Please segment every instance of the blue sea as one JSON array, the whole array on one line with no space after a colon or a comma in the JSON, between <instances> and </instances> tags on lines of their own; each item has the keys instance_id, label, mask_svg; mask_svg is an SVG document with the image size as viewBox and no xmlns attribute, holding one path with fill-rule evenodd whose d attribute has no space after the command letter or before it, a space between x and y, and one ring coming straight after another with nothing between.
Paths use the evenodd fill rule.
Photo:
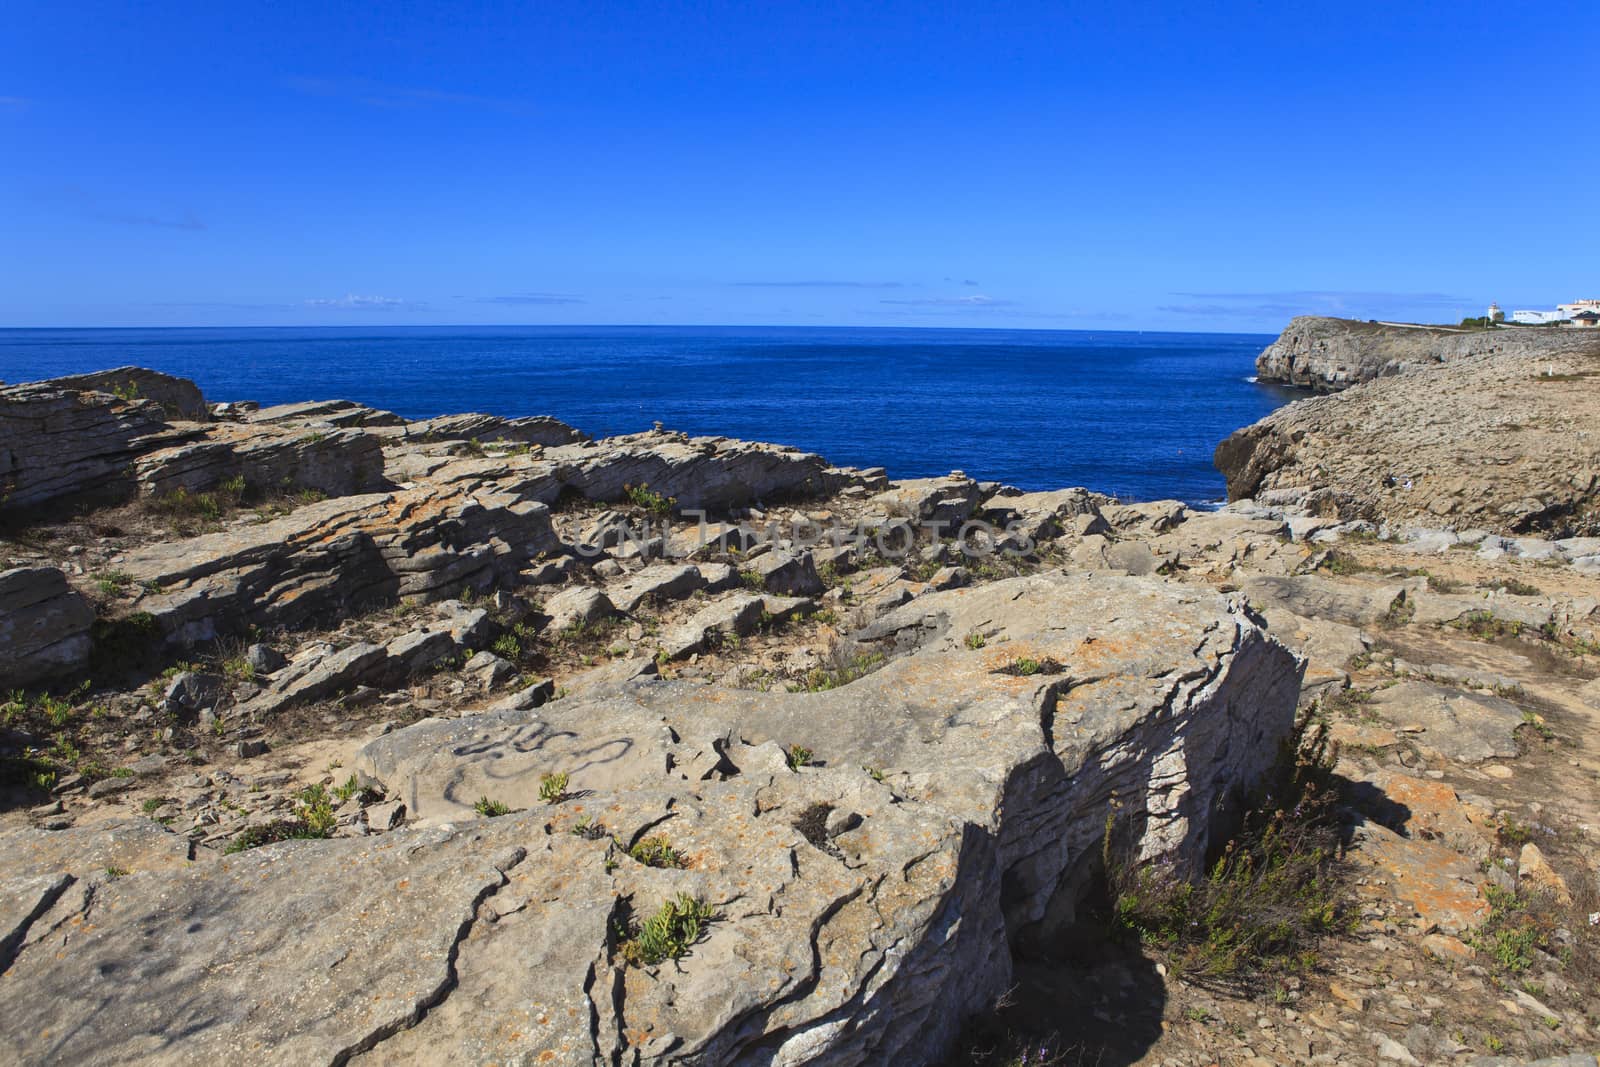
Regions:
<instances>
[{"instance_id":1,"label":"blue sea","mask_svg":"<svg viewBox=\"0 0 1600 1067\"><path fill-rule=\"evenodd\" d=\"M1250 381L1255 356L1274 338L1262 335L960 329L564 327L397 327L387 328L0 329L0 381L17 382L132 364L194 379L210 400L294 401L343 397L414 418L472 410L511 416L550 414L596 436L647 429L657 420L674 430L778 442L821 453L836 464L886 467L893 478L943 474L953 469L1031 490L1082 485L1133 499L1179 498L1200 505L1223 497L1223 482L1210 460L1220 439L1294 398L1294 392Z\"/></svg>"}]
</instances>

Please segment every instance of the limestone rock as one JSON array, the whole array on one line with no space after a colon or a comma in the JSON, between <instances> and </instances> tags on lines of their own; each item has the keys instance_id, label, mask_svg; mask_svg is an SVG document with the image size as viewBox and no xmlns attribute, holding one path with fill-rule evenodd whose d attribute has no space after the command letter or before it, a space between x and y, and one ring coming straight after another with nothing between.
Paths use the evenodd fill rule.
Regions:
<instances>
[{"instance_id":1,"label":"limestone rock","mask_svg":"<svg viewBox=\"0 0 1600 1067\"><path fill-rule=\"evenodd\" d=\"M22 508L64 498L113 498L130 494L133 488L125 472L130 462L142 452L192 436L182 431L169 431L163 409L151 400L125 400L108 393L81 390L47 382L0 388L0 486L8 508Z\"/></svg>"},{"instance_id":2,"label":"limestone rock","mask_svg":"<svg viewBox=\"0 0 1600 1067\"><path fill-rule=\"evenodd\" d=\"M662 564L648 567L618 582L608 585L606 595L620 612L632 613L647 601L662 601L682 598L704 586L704 580L698 568L692 565Z\"/></svg>"},{"instance_id":3,"label":"limestone rock","mask_svg":"<svg viewBox=\"0 0 1600 1067\"><path fill-rule=\"evenodd\" d=\"M1392 326L1352 320L1315 316L1300 316L1293 319L1279 338L1261 353L1256 362L1257 377L1264 382L1279 382L1327 391L1340 389L1375 378L1400 373L1409 367L1441 364L1466 357L1505 353L1529 354L1540 358L1582 347L1584 341L1567 331L1516 329L1480 331Z\"/></svg>"},{"instance_id":4,"label":"limestone rock","mask_svg":"<svg viewBox=\"0 0 1600 1067\"><path fill-rule=\"evenodd\" d=\"M1226 478L1230 500L1296 492L1308 513L1341 520L1368 520L1398 526L1474 528L1509 535L1537 534L1554 539L1600 535L1600 440L1588 430L1600 401L1599 337L1567 336L1559 353L1498 350L1452 358L1447 365L1424 366L1290 405L1231 435L1216 449L1215 462ZM1482 333L1491 345L1510 346L1509 335L1582 334L1578 331L1523 330Z\"/></svg>"},{"instance_id":5,"label":"limestone rock","mask_svg":"<svg viewBox=\"0 0 1600 1067\"><path fill-rule=\"evenodd\" d=\"M211 417L203 394L194 382L145 368L124 366L103 371L52 379L49 384L64 389L101 392L125 399L151 401L158 405L168 419L195 422L209 422Z\"/></svg>"},{"instance_id":6,"label":"limestone rock","mask_svg":"<svg viewBox=\"0 0 1600 1067\"><path fill-rule=\"evenodd\" d=\"M161 589L140 599L137 610L151 614L166 640L185 645L245 630L249 625L298 627L315 618L341 615L355 607L407 597L437 601L466 588L512 581L529 559L555 544L546 507L484 492L469 497L429 487L387 494L370 494L311 503L268 523L238 525L217 533L154 545L129 553L121 567L137 582Z\"/></svg>"},{"instance_id":7,"label":"limestone rock","mask_svg":"<svg viewBox=\"0 0 1600 1067\"><path fill-rule=\"evenodd\" d=\"M61 571L51 567L25 567L0 572L0 689L20 686L82 670L87 664L91 648L90 632L96 614L84 597L69 587Z\"/></svg>"},{"instance_id":8,"label":"limestone rock","mask_svg":"<svg viewBox=\"0 0 1600 1067\"><path fill-rule=\"evenodd\" d=\"M543 610L550 618L545 631L552 635L558 635L572 628L592 625L617 613L617 609L605 592L591 587L573 586L552 595L544 604Z\"/></svg>"}]
</instances>

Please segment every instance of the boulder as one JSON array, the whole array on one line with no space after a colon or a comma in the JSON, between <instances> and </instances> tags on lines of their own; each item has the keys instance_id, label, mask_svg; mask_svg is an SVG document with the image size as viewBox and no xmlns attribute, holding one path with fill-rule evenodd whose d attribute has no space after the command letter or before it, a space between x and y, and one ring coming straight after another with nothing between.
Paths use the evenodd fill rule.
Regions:
<instances>
[{"instance_id":1,"label":"boulder","mask_svg":"<svg viewBox=\"0 0 1600 1067\"><path fill-rule=\"evenodd\" d=\"M549 634L558 635L575 627L585 627L616 614L617 609L605 592L591 587L575 586L556 592L544 604L543 611L550 619L545 629Z\"/></svg>"},{"instance_id":2,"label":"boulder","mask_svg":"<svg viewBox=\"0 0 1600 1067\"><path fill-rule=\"evenodd\" d=\"M69 586L62 572L54 567L23 567L0 572L0 689L22 686L71 674L86 668L91 650L91 629L95 620L95 611L85 598Z\"/></svg>"},{"instance_id":3,"label":"boulder","mask_svg":"<svg viewBox=\"0 0 1600 1067\"><path fill-rule=\"evenodd\" d=\"M797 555L786 551L774 551L762 554L747 564L745 573L754 576L761 588L769 592L789 596L816 596L822 593L825 587L816 569L812 554L808 551Z\"/></svg>"},{"instance_id":4,"label":"boulder","mask_svg":"<svg viewBox=\"0 0 1600 1067\"><path fill-rule=\"evenodd\" d=\"M605 594L616 608L623 613L632 613L644 603L680 599L704 587L705 582L698 568L692 565L661 564L648 567L622 580L608 585Z\"/></svg>"}]
</instances>

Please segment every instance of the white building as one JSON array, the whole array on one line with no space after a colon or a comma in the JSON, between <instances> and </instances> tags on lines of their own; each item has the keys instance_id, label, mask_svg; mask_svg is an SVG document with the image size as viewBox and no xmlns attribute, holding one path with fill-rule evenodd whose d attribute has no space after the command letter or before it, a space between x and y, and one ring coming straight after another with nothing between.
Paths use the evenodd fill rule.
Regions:
<instances>
[{"instance_id":1,"label":"white building","mask_svg":"<svg viewBox=\"0 0 1600 1067\"><path fill-rule=\"evenodd\" d=\"M1588 313L1600 316L1600 299L1587 299L1560 304L1553 311L1533 310L1514 310L1509 318L1511 322L1529 325L1536 325L1561 322L1569 322L1575 325L1589 326L1594 320L1580 317Z\"/></svg>"}]
</instances>

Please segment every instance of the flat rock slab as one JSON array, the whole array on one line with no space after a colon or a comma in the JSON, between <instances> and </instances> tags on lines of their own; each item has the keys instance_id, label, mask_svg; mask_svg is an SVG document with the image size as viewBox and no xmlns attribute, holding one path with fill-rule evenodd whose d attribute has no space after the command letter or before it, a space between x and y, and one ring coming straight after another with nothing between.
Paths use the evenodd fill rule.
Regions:
<instances>
[{"instance_id":1,"label":"flat rock slab","mask_svg":"<svg viewBox=\"0 0 1600 1067\"><path fill-rule=\"evenodd\" d=\"M1375 692L1369 707L1397 727L1420 726L1424 728L1417 739L1452 760L1474 763L1494 758L1514 757L1518 752L1514 731L1523 723L1522 710L1509 701L1498 697L1460 691L1423 681L1406 681Z\"/></svg>"}]
</instances>

